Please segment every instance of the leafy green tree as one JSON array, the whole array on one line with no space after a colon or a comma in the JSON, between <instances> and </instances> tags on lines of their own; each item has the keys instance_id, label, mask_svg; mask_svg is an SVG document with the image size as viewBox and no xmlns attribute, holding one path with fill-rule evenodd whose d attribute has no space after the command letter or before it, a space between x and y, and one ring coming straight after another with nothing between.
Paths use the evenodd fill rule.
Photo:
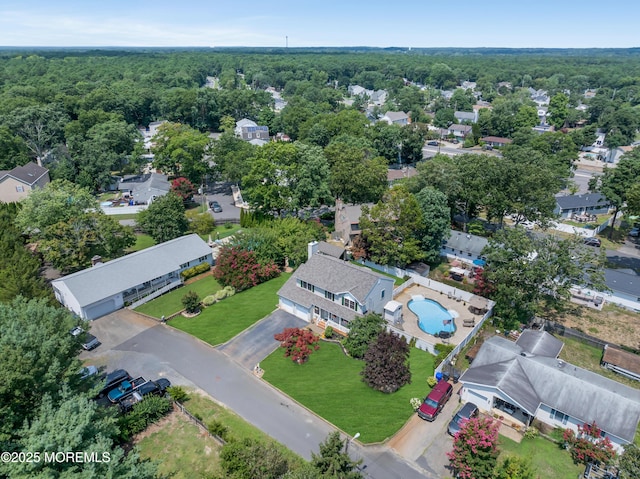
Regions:
<instances>
[{"instance_id":1,"label":"leafy green tree","mask_svg":"<svg viewBox=\"0 0 640 479\"><path fill-rule=\"evenodd\" d=\"M563 93L557 93L551 97L548 110L548 114L551 120L551 124L558 128L558 129L564 127L568 114L568 110L569 98Z\"/></svg>"},{"instance_id":2,"label":"leafy green tree","mask_svg":"<svg viewBox=\"0 0 640 479\"><path fill-rule=\"evenodd\" d=\"M363 205L360 223L362 234L368 245L368 255L375 262L386 265L396 265L402 267L414 261L423 259L425 256L420 246L420 240L425 227L424 221L420 207L416 199L405 187L398 185L386 193L381 201L372 207Z\"/></svg>"},{"instance_id":3,"label":"leafy green tree","mask_svg":"<svg viewBox=\"0 0 640 479\"><path fill-rule=\"evenodd\" d=\"M343 345L352 357L359 359L363 358L369 346L378 336L384 330L384 320L379 314L373 313L369 313L365 315L357 317L349 323L349 334L343 341Z\"/></svg>"},{"instance_id":4,"label":"leafy green tree","mask_svg":"<svg viewBox=\"0 0 640 479\"><path fill-rule=\"evenodd\" d=\"M472 418L463 424L460 430L455 436L452 451L447 453L452 467L460 479L493 479L499 453L498 448L498 431L500 423L490 418Z\"/></svg>"},{"instance_id":5,"label":"leafy green tree","mask_svg":"<svg viewBox=\"0 0 640 479\"><path fill-rule=\"evenodd\" d=\"M434 125L440 128L447 128L451 125L457 123L454 113L455 113L453 109L449 108L439 109L435 114L434 119Z\"/></svg>"},{"instance_id":6,"label":"leafy green tree","mask_svg":"<svg viewBox=\"0 0 640 479\"><path fill-rule=\"evenodd\" d=\"M470 90L459 88L454 90L453 94L449 102L450 106L456 111L465 111L469 112L473 110L473 106L476 102L476 98L473 96L473 92Z\"/></svg>"},{"instance_id":7,"label":"leafy green tree","mask_svg":"<svg viewBox=\"0 0 640 479\"><path fill-rule=\"evenodd\" d=\"M515 119L515 125L514 125L516 129L531 128L535 126L539 123L539 119L537 111L535 107L530 105L522 105L518 110Z\"/></svg>"},{"instance_id":8,"label":"leafy green tree","mask_svg":"<svg viewBox=\"0 0 640 479\"><path fill-rule=\"evenodd\" d=\"M254 150L257 148L250 143L236 137L233 132L234 124L232 119L231 130L222 134L211 146L211 154L215 162L214 171L217 176L224 181L228 181L234 183L240 183L243 177L248 174L251 166L250 160L254 155Z\"/></svg>"},{"instance_id":9,"label":"leafy green tree","mask_svg":"<svg viewBox=\"0 0 640 479\"><path fill-rule=\"evenodd\" d=\"M422 232L421 242L422 248L425 254L425 260L434 263L440 259L442 243L450 236L450 209L447 202L447 198L445 194L431 187L425 187L418 193L415 196L420 208L424 222L424 228Z\"/></svg>"},{"instance_id":10,"label":"leafy green tree","mask_svg":"<svg viewBox=\"0 0 640 479\"><path fill-rule=\"evenodd\" d=\"M311 207L316 207L326 204L333 204L333 198L329 187L330 175L330 170L328 162L321 147L306 145L297 141L294 145L297 151L299 166L296 184L293 193L296 203L300 208Z\"/></svg>"},{"instance_id":11,"label":"leafy green tree","mask_svg":"<svg viewBox=\"0 0 640 479\"><path fill-rule=\"evenodd\" d=\"M393 393L405 385L411 383L411 372L409 366L409 358L410 350L405 338L399 336L392 332L382 331L367 350L364 357L365 365L361 373L364 382L372 388L385 393Z\"/></svg>"},{"instance_id":12,"label":"leafy green tree","mask_svg":"<svg viewBox=\"0 0 640 479\"><path fill-rule=\"evenodd\" d=\"M153 148L154 158L154 167L173 175L181 174L195 184L200 184L207 173L209 168L204 156L209 144L209 139L207 135L199 132L188 126L178 123L165 123L159 127L154 139L155 144Z\"/></svg>"},{"instance_id":13,"label":"leafy green tree","mask_svg":"<svg viewBox=\"0 0 640 479\"><path fill-rule=\"evenodd\" d=\"M188 231L189 225L182 200L176 195L170 193L155 199L146 209L138 214L137 224L143 231L151 236L157 244L163 242L182 236Z\"/></svg>"},{"instance_id":14,"label":"leafy green tree","mask_svg":"<svg viewBox=\"0 0 640 479\"><path fill-rule=\"evenodd\" d=\"M221 466L225 473L227 478L232 479L279 479L287 472L289 467L287 459L280 449L271 443L267 444L251 438L246 438L240 441L233 441L224 445L220 453Z\"/></svg>"},{"instance_id":15,"label":"leafy green tree","mask_svg":"<svg viewBox=\"0 0 640 479\"><path fill-rule=\"evenodd\" d=\"M180 299L187 313L197 313L200 309L200 299L196 291L189 291Z\"/></svg>"},{"instance_id":16,"label":"leafy green tree","mask_svg":"<svg viewBox=\"0 0 640 479\"><path fill-rule=\"evenodd\" d=\"M536 475L532 468L530 461L525 458L517 456L508 456L496 467L494 479L535 479Z\"/></svg>"},{"instance_id":17,"label":"leafy green tree","mask_svg":"<svg viewBox=\"0 0 640 479\"><path fill-rule=\"evenodd\" d=\"M624 446L624 452L620 455L618 463L621 476L621 479L632 479L640 476L640 448L634 444L628 444Z\"/></svg>"},{"instance_id":18,"label":"leafy green tree","mask_svg":"<svg viewBox=\"0 0 640 479\"><path fill-rule=\"evenodd\" d=\"M29 160L28 152L25 144L23 140L12 132L4 125L0 125L0 169L5 170L10 170L17 166L26 164Z\"/></svg>"},{"instance_id":19,"label":"leafy green tree","mask_svg":"<svg viewBox=\"0 0 640 479\"><path fill-rule=\"evenodd\" d=\"M346 444L341 440L339 431L335 431L329 435L325 441L319 445L319 454L312 453L312 459L311 463L316 470L320 472L321 477L335 479L361 479L362 475L357 469L359 465L362 461L353 461L344 449Z\"/></svg>"}]
</instances>

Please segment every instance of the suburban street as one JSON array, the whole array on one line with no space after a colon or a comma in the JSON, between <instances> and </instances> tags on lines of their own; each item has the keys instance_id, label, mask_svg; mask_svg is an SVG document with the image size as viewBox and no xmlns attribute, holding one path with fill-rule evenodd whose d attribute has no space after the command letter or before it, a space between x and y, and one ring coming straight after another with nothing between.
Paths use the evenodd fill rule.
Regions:
<instances>
[{"instance_id":1,"label":"suburban street","mask_svg":"<svg viewBox=\"0 0 640 479\"><path fill-rule=\"evenodd\" d=\"M93 321L91 332L103 342L96 350L82 353L81 359L110 370L124 368L134 375L142 375L150 379L166 377L174 384L198 388L207 393L215 400L224 405L304 458L311 459L311 452L317 452L318 446L334 428L326 422L273 388L244 367L219 350L210 346L191 336L127 310L121 310ZM384 446L364 447L353 441L349 446L351 457L363 459L362 470L365 477L384 479L436 478L440 476L418 468ZM380 418L363 418L363 421L376 420ZM358 431L348 431L352 435Z\"/></svg>"}]
</instances>

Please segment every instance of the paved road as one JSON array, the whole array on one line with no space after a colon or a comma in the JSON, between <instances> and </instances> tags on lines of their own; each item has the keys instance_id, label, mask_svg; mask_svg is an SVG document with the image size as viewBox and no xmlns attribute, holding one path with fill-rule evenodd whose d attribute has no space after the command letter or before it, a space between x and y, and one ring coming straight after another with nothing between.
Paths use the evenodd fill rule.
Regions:
<instances>
[{"instance_id":1,"label":"paved road","mask_svg":"<svg viewBox=\"0 0 640 479\"><path fill-rule=\"evenodd\" d=\"M222 352L182 332L147 319L130 317L133 313L125 310L108 315L93 322L92 332L104 343L94 351L82 353L81 358L109 369L124 367L132 374L153 377L167 377L175 384L198 387L254 425L306 459L310 459L312 451L317 452L318 446L334 428L323 420L292 401L248 371ZM365 448L353 442L348 448L353 457L364 458L363 471L367 477L379 479L402 479L434 478L438 477L417 469L385 447ZM378 420L378 418L363 418L363 420Z\"/></svg>"}]
</instances>

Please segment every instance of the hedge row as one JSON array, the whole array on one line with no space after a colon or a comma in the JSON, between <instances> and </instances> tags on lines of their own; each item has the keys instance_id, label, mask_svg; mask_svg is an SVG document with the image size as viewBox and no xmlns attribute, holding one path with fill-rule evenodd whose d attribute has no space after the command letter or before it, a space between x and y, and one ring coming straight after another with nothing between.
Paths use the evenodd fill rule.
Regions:
<instances>
[{"instance_id":1,"label":"hedge row","mask_svg":"<svg viewBox=\"0 0 640 479\"><path fill-rule=\"evenodd\" d=\"M185 270L180 273L183 280L185 280L210 270L211 267L209 263L205 262Z\"/></svg>"}]
</instances>

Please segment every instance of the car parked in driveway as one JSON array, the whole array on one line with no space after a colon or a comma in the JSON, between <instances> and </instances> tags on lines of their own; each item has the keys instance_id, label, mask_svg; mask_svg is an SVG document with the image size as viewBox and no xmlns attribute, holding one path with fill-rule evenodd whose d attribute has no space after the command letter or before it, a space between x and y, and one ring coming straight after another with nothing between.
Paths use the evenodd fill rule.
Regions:
<instances>
[{"instance_id":1,"label":"car parked in driveway","mask_svg":"<svg viewBox=\"0 0 640 479\"><path fill-rule=\"evenodd\" d=\"M478 409L476 405L467 401L463 406L454 416L450 422L447 431L450 435L454 436L470 418L478 416Z\"/></svg>"},{"instance_id":2,"label":"car parked in driveway","mask_svg":"<svg viewBox=\"0 0 640 479\"><path fill-rule=\"evenodd\" d=\"M590 238L585 238L584 243L584 244L589 246L600 247L601 245L601 241L599 238L593 237L588 237Z\"/></svg>"},{"instance_id":3,"label":"car parked in driveway","mask_svg":"<svg viewBox=\"0 0 640 479\"><path fill-rule=\"evenodd\" d=\"M418 416L423 419L429 421L434 421L437 416L450 398L452 394L453 388L451 384L448 381L440 380L429 393L418 410Z\"/></svg>"},{"instance_id":4,"label":"car parked in driveway","mask_svg":"<svg viewBox=\"0 0 640 479\"><path fill-rule=\"evenodd\" d=\"M163 395L167 389L171 384L169 380L165 378L161 378L155 381L148 381L140 386L131 394L123 398L119 403L121 409L126 412L133 408L135 404L143 400L147 395Z\"/></svg>"},{"instance_id":5,"label":"car parked in driveway","mask_svg":"<svg viewBox=\"0 0 640 479\"><path fill-rule=\"evenodd\" d=\"M640 228L638 227L634 227L630 230L629 235L629 236L633 237L637 237L640 236Z\"/></svg>"},{"instance_id":6,"label":"car parked in driveway","mask_svg":"<svg viewBox=\"0 0 640 479\"><path fill-rule=\"evenodd\" d=\"M103 385L97 395L98 398L101 398L108 394L111 390L116 388L124 381L132 379L127 371L122 369L117 369L108 374L103 381Z\"/></svg>"},{"instance_id":7,"label":"car parked in driveway","mask_svg":"<svg viewBox=\"0 0 640 479\"><path fill-rule=\"evenodd\" d=\"M83 327L77 326L70 330L70 334L80 340L83 348L84 349L89 351L101 344L96 337L84 331Z\"/></svg>"},{"instance_id":8,"label":"car parked in driveway","mask_svg":"<svg viewBox=\"0 0 640 479\"><path fill-rule=\"evenodd\" d=\"M438 141L428 141L427 144L429 146L439 146L439 145Z\"/></svg>"},{"instance_id":9,"label":"car parked in driveway","mask_svg":"<svg viewBox=\"0 0 640 479\"><path fill-rule=\"evenodd\" d=\"M131 394L140 386L146 383L148 381L143 377L139 377L131 380L126 380L122 382L119 386L112 390L107 394L108 398L111 403L117 403L125 397Z\"/></svg>"},{"instance_id":10,"label":"car parked in driveway","mask_svg":"<svg viewBox=\"0 0 640 479\"><path fill-rule=\"evenodd\" d=\"M215 213L219 213L223 211L221 206L218 201L212 200L209 204L211 210Z\"/></svg>"}]
</instances>

